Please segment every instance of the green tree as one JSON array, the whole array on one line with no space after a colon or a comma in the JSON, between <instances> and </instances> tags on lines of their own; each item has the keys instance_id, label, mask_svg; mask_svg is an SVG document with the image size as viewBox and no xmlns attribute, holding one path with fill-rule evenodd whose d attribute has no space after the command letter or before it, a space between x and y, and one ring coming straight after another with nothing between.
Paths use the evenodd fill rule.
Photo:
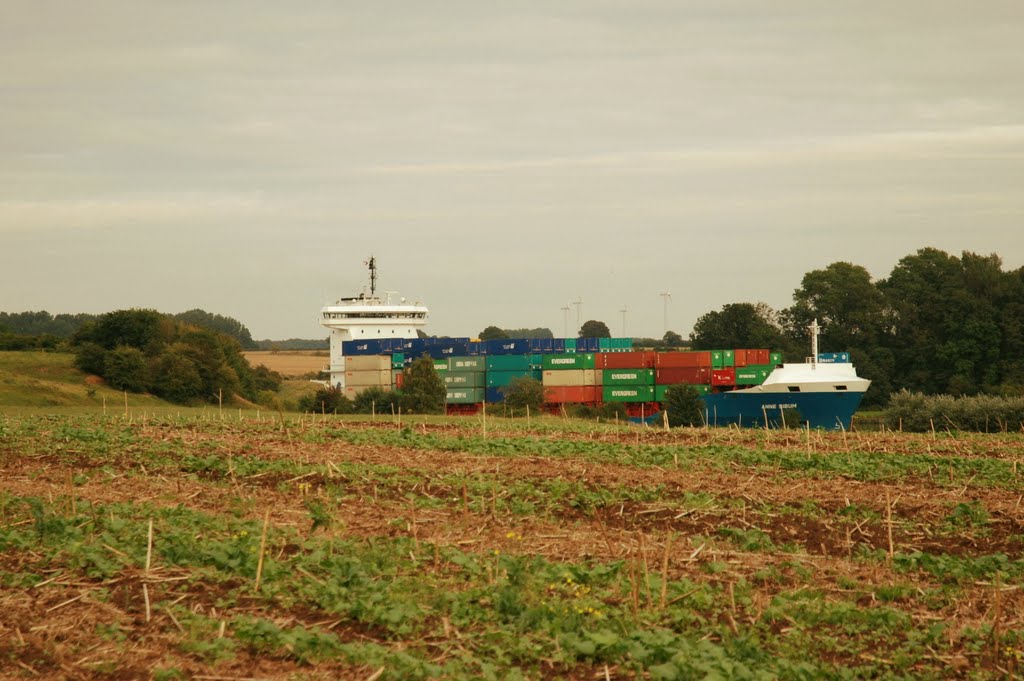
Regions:
<instances>
[{"instance_id":1,"label":"green tree","mask_svg":"<svg viewBox=\"0 0 1024 681\"><path fill-rule=\"evenodd\" d=\"M433 359L429 356L423 356L414 361L406 371L405 381L402 391L401 403L404 411L408 413L425 414L444 413L445 408L446 390L444 383L435 369Z\"/></svg>"},{"instance_id":2,"label":"green tree","mask_svg":"<svg viewBox=\"0 0 1024 681\"><path fill-rule=\"evenodd\" d=\"M506 339L509 338L508 334L500 328L492 325L485 328L477 337L482 341Z\"/></svg>"},{"instance_id":3,"label":"green tree","mask_svg":"<svg viewBox=\"0 0 1024 681\"><path fill-rule=\"evenodd\" d=\"M81 344L75 348L75 356L74 363L77 368L85 373L100 376L105 375L105 362L106 350L101 345L91 342L87 342Z\"/></svg>"},{"instance_id":4,"label":"green tree","mask_svg":"<svg viewBox=\"0 0 1024 681\"><path fill-rule=\"evenodd\" d=\"M703 426L705 417L705 407L703 399L697 389L689 385L673 385L667 389L662 406L668 413L668 422L671 427L689 426Z\"/></svg>"},{"instance_id":5,"label":"green tree","mask_svg":"<svg viewBox=\"0 0 1024 681\"><path fill-rule=\"evenodd\" d=\"M801 343L807 336L807 327L816 318L822 328L820 340L823 351L841 351L856 348L875 348L883 338L886 322L889 316L885 298L865 268L845 262L836 262L821 270L815 270L804 275L800 287L794 291L794 305L783 313L784 323L792 340Z\"/></svg>"},{"instance_id":6,"label":"green tree","mask_svg":"<svg viewBox=\"0 0 1024 681\"><path fill-rule=\"evenodd\" d=\"M690 335L691 346L696 350L735 348L761 348L778 349L784 346L782 331L778 321L778 315L767 304L735 303L726 305L719 311L709 312L698 318Z\"/></svg>"},{"instance_id":7,"label":"green tree","mask_svg":"<svg viewBox=\"0 0 1024 681\"><path fill-rule=\"evenodd\" d=\"M578 333L578 338L611 338L611 333L609 327L603 322L596 320L588 320L583 324Z\"/></svg>"},{"instance_id":8,"label":"green tree","mask_svg":"<svg viewBox=\"0 0 1024 681\"><path fill-rule=\"evenodd\" d=\"M665 347L672 348L677 348L684 345L684 340L682 336L676 332L671 330L666 332L661 340L661 344Z\"/></svg>"},{"instance_id":9,"label":"green tree","mask_svg":"<svg viewBox=\"0 0 1024 681\"><path fill-rule=\"evenodd\" d=\"M892 350L895 356L895 385L911 390L932 393L972 394L980 390L994 390L1000 379L1000 347L1005 342L1001 337L1007 325L999 319L1004 308L1011 306L1012 276L1004 278L998 256L981 257L965 252L962 259L933 248L926 248L900 260L888 278L879 284L893 311Z\"/></svg>"},{"instance_id":10,"label":"green tree","mask_svg":"<svg viewBox=\"0 0 1024 681\"><path fill-rule=\"evenodd\" d=\"M146 351L154 341L159 341L161 336L161 323L164 318L158 311L147 309L133 309L110 312L100 316L96 321L84 324L72 338L73 343L93 342L109 350L122 345Z\"/></svg>"},{"instance_id":11,"label":"green tree","mask_svg":"<svg viewBox=\"0 0 1024 681\"><path fill-rule=\"evenodd\" d=\"M257 345L252 339L250 331L240 322L232 318L210 313L200 309L193 309L173 316L175 320L210 330L220 332L237 340L244 349L256 349Z\"/></svg>"},{"instance_id":12,"label":"green tree","mask_svg":"<svg viewBox=\"0 0 1024 681\"><path fill-rule=\"evenodd\" d=\"M107 352L104 359L104 377L109 384L116 389L134 392L144 392L148 387L148 375L146 358L143 352L137 348L125 345L121 345Z\"/></svg>"},{"instance_id":13,"label":"green tree","mask_svg":"<svg viewBox=\"0 0 1024 681\"><path fill-rule=\"evenodd\" d=\"M153 393L160 397L169 401L181 404L192 402L203 398L203 383L195 364L186 354L172 347L162 353L150 362L149 373L151 380Z\"/></svg>"},{"instance_id":14,"label":"green tree","mask_svg":"<svg viewBox=\"0 0 1024 681\"><path fill-rule=\"evenodd\" d=\"M539 414L545 400L545 393L543 383L533 378L526 376L513 378L509 384L500 389L507 407L525 412L527 406L534 414Z\"/></svg>"}]
</instances>

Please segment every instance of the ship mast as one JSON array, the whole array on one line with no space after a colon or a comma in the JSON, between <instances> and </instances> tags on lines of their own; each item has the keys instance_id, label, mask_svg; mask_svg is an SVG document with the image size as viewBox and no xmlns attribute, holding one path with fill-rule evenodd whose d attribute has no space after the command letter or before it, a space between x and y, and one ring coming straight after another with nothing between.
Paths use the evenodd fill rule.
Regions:
<instances>
[{"instance_id":1,"label":"ship mast","mask_svg":"<svg viewBox=\"0 0 1024 681\"><path fill-rule=\"evenodd\" d=\"M368 261L365 264L369 267L370 276L371 298L375 295L376 282L377 278L377 269L374 257L371 255Z\"/></svg>"},{"instance_id":2,"label":"ship mast","mask_svg":"<svg viewBox=\"0 0 1024 681\"><path fill-rule=\"evenodd\" d=\"M817 364L818 352L818 340L820 328L817 322L816 317L808 327L807 327L810 333L811 339L811 353L810 362L813 366Z\"/></svg>"}]
</instances>

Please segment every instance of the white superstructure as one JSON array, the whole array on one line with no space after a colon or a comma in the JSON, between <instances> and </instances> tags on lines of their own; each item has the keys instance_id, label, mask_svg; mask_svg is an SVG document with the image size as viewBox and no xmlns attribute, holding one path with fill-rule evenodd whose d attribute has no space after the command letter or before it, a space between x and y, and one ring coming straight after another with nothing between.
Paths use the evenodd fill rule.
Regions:
<instances>
[{"instance_id":1,"label":"white superstructure","mask_svg":"<svg viewBox=\"0 0 1024 681\"><path fill-rule=\"evenodd\" d=\"M782 393L816 393L841 392L864 393L869 388L871 381L858 376L854 366L848 363L823 363L818 361L819 354L818 337L821 329L815 318L808 329L811 340L811 354L804 363L787 363L774 370L763 383L745 390L749 392Z\"/></svg>"},{"instance_id":2,"label":"white superstructure","mask_svg":"<svg viewBox=\"0 0 1024 681\"><path fill-rule=\"evenodd\" d=\"M405 298L399 298L395 292L386 292L383 298L376 294L376 260L372 257L366 263L370 270L370 290L354 297L341 298L334 303L324 306L320 311L319 323L330 330L330 385L345 388L345 360L342 343L346 341L374 340L379 339L417 339L417 331L427 324L428 308L419 302L408 303Z\"/></svg>"}]
</instances>

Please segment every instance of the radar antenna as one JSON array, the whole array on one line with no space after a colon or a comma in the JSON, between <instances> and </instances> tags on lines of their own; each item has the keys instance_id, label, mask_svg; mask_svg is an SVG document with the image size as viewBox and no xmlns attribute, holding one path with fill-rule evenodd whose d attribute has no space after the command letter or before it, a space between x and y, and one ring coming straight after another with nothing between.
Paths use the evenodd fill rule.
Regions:
<instances>
[{"instance_id":1,"label":"radar antenna","mask_svg":"<svg viewBox=\"0 0 1024 681\"><path fill-rule=\"evenodd\" d=\"M364 264L368 266L370 275L371 298L375 295L376 282L377 278L377 269L374 257L371 255L369 259Z\"/></svg>"}]
</instances>

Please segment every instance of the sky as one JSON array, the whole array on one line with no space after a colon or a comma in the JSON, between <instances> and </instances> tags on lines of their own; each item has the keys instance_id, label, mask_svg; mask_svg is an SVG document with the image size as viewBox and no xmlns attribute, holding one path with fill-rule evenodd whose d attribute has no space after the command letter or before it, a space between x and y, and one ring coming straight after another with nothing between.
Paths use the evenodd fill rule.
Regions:
<instances>
[{"instance_id":1,"label":"sky","mask_svg":"<svg viewBox=\"0 0 1024 681\"><path fill-rule=\"evenodd\" d=\"M785 309L804 274L842 260L860 265L884 279L900 259L924 247L1000 254L1007 270L1024 265L1024 2L865 1L605 0L374 2L197 1L0 2L0 311L102 312L139 306L171 313L197 308L237 318L258 338L325 337L316 320L320 306L364 288L368 255L379 262L380 288L429 305L431 334L473 337L485 327L546 327L573 335L579 318L604 320L615 335L660 337L668 327L686 336L699 316L733 302L762 302Z\"/></svg>"}]
</instances>

